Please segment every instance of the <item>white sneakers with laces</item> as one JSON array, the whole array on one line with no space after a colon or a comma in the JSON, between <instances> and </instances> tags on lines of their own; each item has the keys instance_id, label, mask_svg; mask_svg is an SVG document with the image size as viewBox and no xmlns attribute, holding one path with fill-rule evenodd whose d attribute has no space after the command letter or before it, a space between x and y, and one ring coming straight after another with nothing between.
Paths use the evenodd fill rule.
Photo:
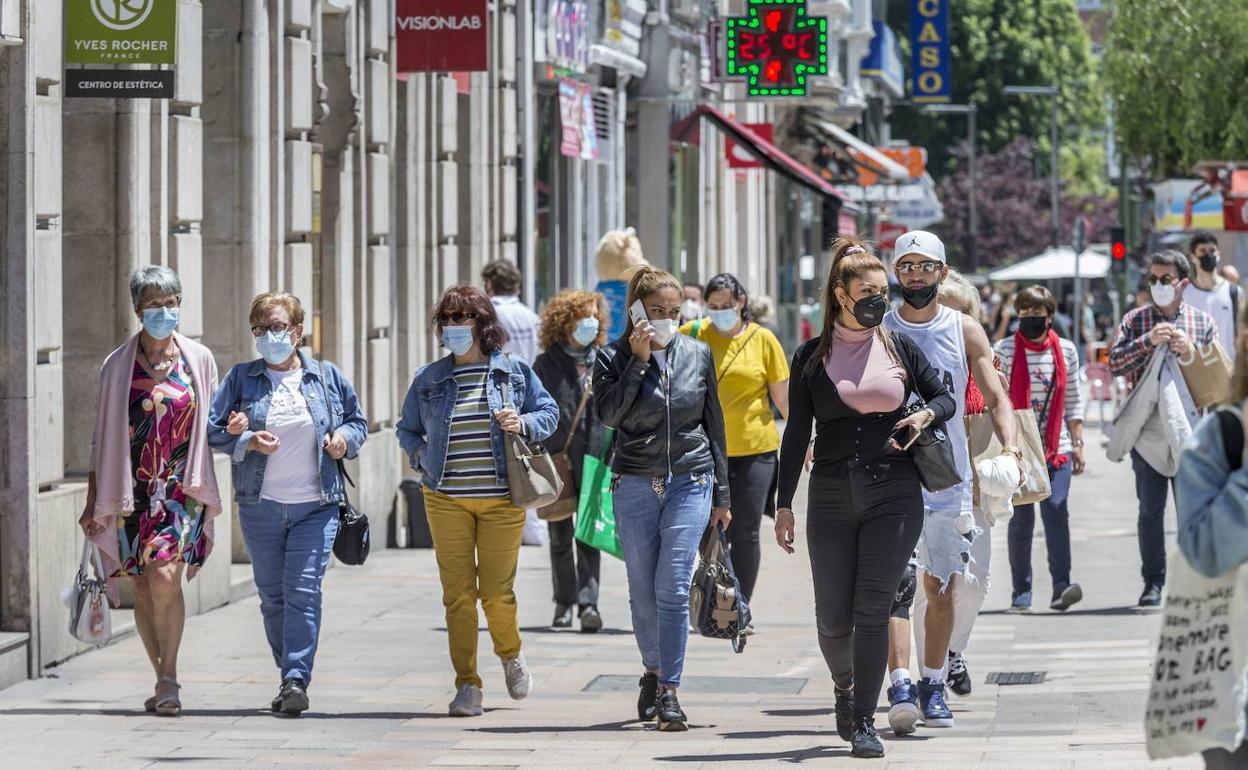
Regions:
<instances>
[{"instance_id":1,"label":"white sneakers with laces","mask_svg":"<svg viewBox=\"0 0 1248 770\"><path fill-rule=\"evenodd\" d=\"M532 678L527 666L523 653L514 658L502 660L507 689L511 698L515 700L521 700L527 697L532 689Z\"/></svg>"},{"instance_id":2,"label":"white sneakers with laces","mask_svg":"<svg viewBox=\"0 0 1248 770\"><path fill-rule=\"evenodd\" d=\"M449 706L449 715L455 717L468 717L481 716L483 712L483 693L481 688L470 684L465 684L459 687L454 699Z\"/></svg>"}]
</instances>

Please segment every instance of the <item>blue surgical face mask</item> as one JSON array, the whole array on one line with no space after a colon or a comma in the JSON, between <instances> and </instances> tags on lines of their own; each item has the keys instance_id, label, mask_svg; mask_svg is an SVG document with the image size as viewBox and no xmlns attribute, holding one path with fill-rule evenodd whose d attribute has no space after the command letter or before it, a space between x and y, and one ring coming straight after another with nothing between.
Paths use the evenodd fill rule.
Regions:
<instances>
[{"instance_id":1,"label":"blue surgical face mask","mask_svg":"<svg viewBox=\"0 0 1248 770\"><path fill-rule=\"evenodd\" d=\"M587 347L597 339L599 330L599 322L597 318L592 316L579 320L572 334L573 339L579 344Z\"/></svg>"},{"instance_id":2,"label":"blue surgical face mask","mask_svg":"<svg viewBox=\"0 0 1248 770\"><path fill-rule=\"evenodd\" d=\"M145 309L142 313L142 326L153 339L161 340L168 338L178 325L180 317L179 308L158 307Z\"/></svg>"},{"instance_id":3,"label":"blue surgical face mask","mask_svg":"<svg viewBox=\"0 0 1248 770\"><path fill-rule=\"evenodd\" d=\"M740 311L735 308L728 308L726 309L708 309L706 315L714 326L720 331L725 333L733 329L737 324L740 319Z\"/></svg>"},{"instance_id":4,"label":"blue surgical face mask","mask_svg":"<svg viewBox=\"0 0 1248 770\"><path fill-rule=\"evenodd\" d=\"M469 325L449 326L443 326L442 341L443 345L455 355L462 356L470 350L473 344L473 327Z\"/></svg>"},{"instance_id":5,"label":"blue surgical face mask","mask_svg":"<svg viewBox=\"0 0 1248 770\"><path fill-rule=\"evenodd\" d=\"M288 360L296 348L291 341L291 332L287 330L276 334L268 330L264 335L256 340L256 348L269 366L277 366Z\"/></svg>"}]
</instances>

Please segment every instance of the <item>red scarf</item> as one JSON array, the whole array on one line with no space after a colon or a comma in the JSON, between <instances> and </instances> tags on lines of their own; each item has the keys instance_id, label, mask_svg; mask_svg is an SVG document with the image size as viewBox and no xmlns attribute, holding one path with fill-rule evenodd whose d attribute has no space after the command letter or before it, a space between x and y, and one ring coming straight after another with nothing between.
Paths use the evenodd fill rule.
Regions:
<instances>
[{"instance_id":1,"label":"red scarf","mask_svg":"<svg viewBox=\"0 0 1248 770\"><path fill-rule=\"evenodd\" d=\"M1031 394L1031 374L1027 353L1051 350L1054 360L1054 375L1046 422L1042 429L1047 463L1050 467L1061 468L1069 458L1058 453L1064 415L1067 384L1067 367L1058 335L1051 328L1043 341L1036 343L1026 338L1020 331L1015 334L1015 351L1010 380L1010 399L1015 409L1033 409Z\"/></svg>"}]
</instances>

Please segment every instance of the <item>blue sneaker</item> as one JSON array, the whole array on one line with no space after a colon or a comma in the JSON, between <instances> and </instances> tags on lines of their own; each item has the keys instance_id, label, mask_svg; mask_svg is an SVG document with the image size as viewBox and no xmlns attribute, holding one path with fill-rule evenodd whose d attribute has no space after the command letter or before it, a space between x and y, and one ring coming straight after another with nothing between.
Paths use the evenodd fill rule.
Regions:
<instances>
[{"instance_id":1,"label":"blue sneaker","mask_svg":"<svg viewBox=\"0 0 1248 770\"><path fill-rule=\"evenodd\" d=\"M911 679L902 679L895 685L889 688L887 692L890 707L888 713L888 721L894 735L907 735L913 733L921 715L916 688Z\"/></svg>"},{"instance_id":2,"label":"blue sneaker","mask_svg":"<svg viewBox=\"0 0 1248 770\"><path fill-rule=\"evenodd\" d=\"M945 696L945 683L922 679L918 684L918 697L922 713L922 719L924 726L938 728L953 727L953 715L946 703Z\"/></svg>"},{"instance_id":3,"label":"blue sneaker","mask_svg":"<svg viewBox=\"0 0 1248 770\"><path fill-rule=\"evenodd\" d=\"M1032 593L1028 591L1014 595L1008 612L1015 613L1031 613Z\"/></svg>"}]
</instances>

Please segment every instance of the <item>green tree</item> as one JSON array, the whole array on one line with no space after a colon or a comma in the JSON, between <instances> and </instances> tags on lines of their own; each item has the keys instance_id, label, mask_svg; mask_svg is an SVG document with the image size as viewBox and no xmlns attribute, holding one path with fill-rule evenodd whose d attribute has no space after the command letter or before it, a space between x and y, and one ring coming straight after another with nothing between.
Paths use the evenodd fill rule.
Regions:
<instances>
[{"instance_id":1,"label":"green tree","mask_svg":"<svg viewBox=\"0 0 1248 770\"><path fill-rule=\"evenodd\" d=\"M1011 97L1002 93L1005 85L1058 85L1060 144L1073 147L1098 143L1105 124L1103 100L1088 35L1079 17L1074 0L959 0L950 6L952 102L978 104L977 141L980 149L994 153L1021 135L1033 139L1038 157L1048 158L1051 104L1048 96ZM890 117L893 135L929 149L929 168L938 178L953 169L951 150L966 138L964 117L926 113L917 107L898 106ZM890 0L888 20L893 29L902 31L903 52L908 59L909 0ZM1087 150L1079 149L1061 163L1063 176L1086 166Z\"/></svg>"},{"instance_id":2,"label":"green tree","mask_svg":"<svg viewBox=\"0 0 1248 770\"><path fill-rule=\"evenodd\" d=\"M1110 26L1105 49L1105 86L1114 104L1114 128L1121 147L1133 160L1147 160L1152 177L1161 178L1172 175L1189 176L1193 165L1202 160L1248 160L1248 101L1243 99L1243 84L1248 78L1248 3L1243 0L1121 0Z\"/></svg>"}]
</instances>

